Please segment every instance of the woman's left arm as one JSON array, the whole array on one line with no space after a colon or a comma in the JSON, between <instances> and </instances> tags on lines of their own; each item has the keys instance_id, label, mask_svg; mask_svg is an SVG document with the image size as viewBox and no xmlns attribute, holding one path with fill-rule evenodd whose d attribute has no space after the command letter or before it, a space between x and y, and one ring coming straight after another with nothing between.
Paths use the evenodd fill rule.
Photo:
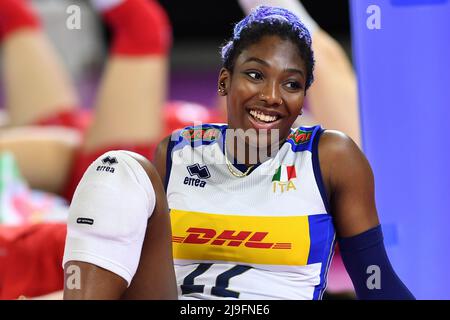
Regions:
<instances>
[{"instance_id":1,"label":"woman's left arm","mask_svg":"<svg viewBox=\"0 0 450 320\"><path fill-rule=\"evenodd\" d=\"M339 246L344 264L352 280L358 299L414 299L414 297L398 277L390 264L384 245L382 232L377 213L374 194L374 180L371 168L365 156L354 142L348 137L340 132L327 130L322 134L319 144L319 156L322 175L325 184L337 234Z\"/></svg>"}]
</instances>

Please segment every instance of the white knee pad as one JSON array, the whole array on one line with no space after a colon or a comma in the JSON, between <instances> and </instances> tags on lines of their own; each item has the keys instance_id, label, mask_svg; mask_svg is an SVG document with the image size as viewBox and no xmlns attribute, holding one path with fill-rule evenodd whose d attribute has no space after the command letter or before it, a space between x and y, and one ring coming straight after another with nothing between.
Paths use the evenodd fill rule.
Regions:
<instances>
[{"instance_id":1,"label":"white knee pad","mask_svg":"<svg viewBox=\"0 0 450 320\"><path fill-rule=\"evenodd\" d=\"M93 162L85 173L76 190L70 207L63 264L69 261L79 261L91 263L115 273L126 280L129 285L138 267L142 247L148 220L154 210L156 199L152 184L147 174L138 161L130 155L141 157L137 154L125 151L111 151L106 153Z\"/></svg>"}]
</instances>

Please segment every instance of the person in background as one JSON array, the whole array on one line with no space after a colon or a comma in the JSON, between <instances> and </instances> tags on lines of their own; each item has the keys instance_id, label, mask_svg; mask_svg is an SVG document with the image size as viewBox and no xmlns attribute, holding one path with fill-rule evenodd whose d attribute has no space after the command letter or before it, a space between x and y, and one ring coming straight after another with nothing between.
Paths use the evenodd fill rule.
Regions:
<instances>
[{"instance_id":1,"label":"person in background","mask_svg":"<svg viewBox=\"0 0 450 320\"><path fill-rule=\"evenodd\" d=\"M22 177L30 189L62 197L69 203L77 185L89 165L107 150L116 149L126 149L151 159L157 142L165 131L162 110L166 100L168 64L168 54L171 43L171 26L166 14L156 0L93 0L92 4L112 32L112 41L106 66L101 81L98 96L92 113L81 108L75 89L61 61L43 31L40 20L28 0L1 0L0 5L0 39L3 50L3 81L5 88L8 122L0 130L0 153L7 153L14 157ZM37 247L44 247L45 239L53 239L63 247L66 229L66 220L50 223L44 219L40 225L30 224L36 215L30 211L27 219L22 219L12 226L2 225L0 229L1 247L6 254L1 256L3 269L0 297L9 299L21 296L32 297L63 289L63 272L50 272L49 261L61 268L62 250L45 255L37 254L31 259L27 252L41 252ZM16 272L18 265L29 265L29 257L35 267ZM13 195L11 208L17 213L17 197ZM54 203L61 203L57 197Z\"/></svg>"}]
</instances>

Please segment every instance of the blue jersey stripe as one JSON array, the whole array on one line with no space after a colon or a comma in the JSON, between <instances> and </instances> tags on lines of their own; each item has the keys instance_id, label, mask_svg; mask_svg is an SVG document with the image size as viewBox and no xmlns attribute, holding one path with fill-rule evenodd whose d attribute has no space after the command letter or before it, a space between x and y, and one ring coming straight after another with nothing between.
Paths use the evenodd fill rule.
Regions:
<instances>
[{"instance_id":1,"label":"blue jersey stripe","mask_svg":"<svg viewBox=\"0 0 450 320\"><path fill-rule=\"evenodd\" d=\"M320 282L315 288L313 299L317 300L320 298L326 286L326 277L331 259L334 252L335 230L332 221L331 215L327 214L321 214L315 215L308 216L310 237L310 250L307 264L321 263Z\"/></svg>"},{"instance_id":2,"label":"blue jersey stripe","mask_svg":"<svg viewBox=\"0 0 450 320\"><path fill-rule=\"evenodd\" d=\"M321 195L323 203L328 213L332 211L328 200L328 196L326 190L323 180L321 171L320 167L320 163L318 147L320 138L324 130L319 127L317 131L316 130L312 139L312 156L313 168L315 179Z\"/></svg>"}]
</instances>

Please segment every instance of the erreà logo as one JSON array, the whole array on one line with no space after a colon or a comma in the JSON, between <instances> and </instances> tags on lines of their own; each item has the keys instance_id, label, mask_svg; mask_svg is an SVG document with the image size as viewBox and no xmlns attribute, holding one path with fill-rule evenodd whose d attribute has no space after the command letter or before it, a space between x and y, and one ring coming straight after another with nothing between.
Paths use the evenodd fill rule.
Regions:
<instances>
[{"instance_id":1,"label":"erre\u00e0 logo","mask_svg":"<svg viewBox=\"0 0 450 320\"><path fill-rule=\"evenodd\" d=\"M205 166L201 166L197 163L186 167L191 177L185 177L184 182L182 182L186 185L204 188L207 182L203 180L211 177L210 173L206 165Z\"/></svg>"},{"instance_id":2,"label":"erre\u00e0 logo","mask_svg":"<svg viewBox=\"0 0 450 320\"><path fill-rule=\"evenodd\" d=\"M118 163L116 157L110 157L109 155L107 156L101 160L104 165L98 166L97 165L96 171L103 171L107 172L114 173L115 170L112 166Z\"/></svg>"},{"instance_id":3,"label":"erre\u00e0 logo","mask_svg":"<svg viewBox=\"0 0 450 320\"><path fill-rule=\"evenodd\" d=\"M106 164L113 165L118 163L117 159L114 157L106 156L108 157L106 157L102 159L102 163Z\"/></svg>"},{"instance_id":4,"label":"erre\u00e0 logo","mask_svg":"<svg viewBox=\"0 0 450 320\"><path fill-rule=\"evenodd\" d=\"M221 246L236 247L243 246L248 248L261 249L292 249L292 243L264 242L263 241L269 233L264 231L248 231L224 230L219 233L217 230L208 228L202 228L190 227L185 231L189 234L184 237L176 236L172 236L172 242L187 244L206 245Z\"/></svg>"},{"instance_id":5,"label":"erre\u00e0 logo","mask_svg":"<svg viewBox=\"0 0 450 320\"><path fill-rule=\"evenodd\" d=\"M273 191L275 194L278 190L282 193L287 192L291 190L296 190L295 184L291 180L295 178L296 178L296 169L294 165L289 166L287 165L280 165L277 170L272 179Z\"/></svg>"}]
</instances>

